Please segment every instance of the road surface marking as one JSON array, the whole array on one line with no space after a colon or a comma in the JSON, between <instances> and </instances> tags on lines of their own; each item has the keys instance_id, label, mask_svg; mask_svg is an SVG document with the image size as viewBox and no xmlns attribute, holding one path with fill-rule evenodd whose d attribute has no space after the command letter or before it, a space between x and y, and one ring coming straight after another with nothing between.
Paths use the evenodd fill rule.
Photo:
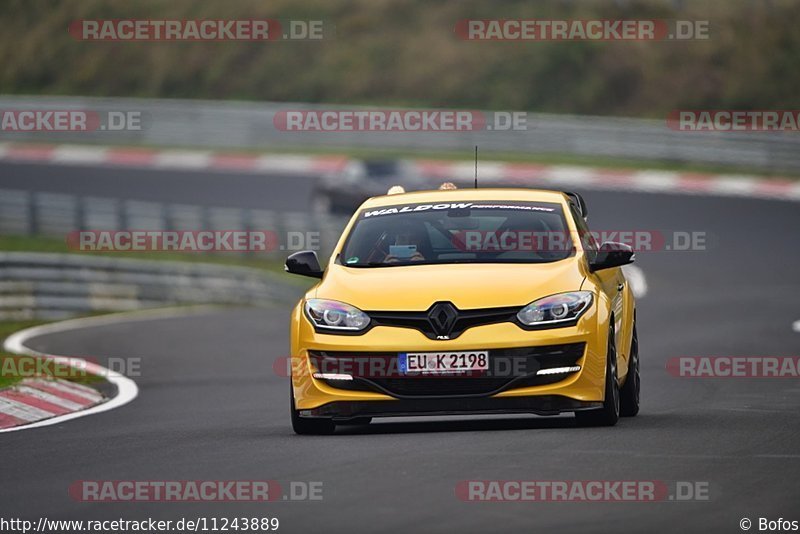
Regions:
<instances>
[{"instance_id":1,"label":"road surface marking","mask_svg":"<svg viewBox=\"0 0 800 534\"><path fill-rule=\"evenodd\" d=\"M3 349L8 352L33 356L52 358L55 362L69 366L76 366L75 359L66 357L45 355L26 346L28 340L38 336L84 328L122 323L144 321L167 317L175 317L205 313L216 307L211 306L199 306L192 308L172 308L119 313L102 316L74 319L32 327L17 332L8 337L3 344ZM118 392L116 396L106 401L85 409L53 417L51 413L46 420L39 417L33 419L43 419L22 426L0 429L0 433L36 428L58 424L70 420L111 410L122 406L134 400L138 394L138 387L134 381L121 374L87 361L79 370L102 376L117 386ZM0 399L0 403L15 404L7 399Z\"/></svg>"},{"instance_id":2,"label":"road surface marking","mask_svg":"<svg viewBox=\"0 0 800 534\"><path fill-rule=\"evenodd\" d=\"M25 421L36 421L45 418L52 417L56 414L19 402L15 400L0 396L0 412ZM5 430L0 430L1 433Z\"/></svg>"}]
</instances>

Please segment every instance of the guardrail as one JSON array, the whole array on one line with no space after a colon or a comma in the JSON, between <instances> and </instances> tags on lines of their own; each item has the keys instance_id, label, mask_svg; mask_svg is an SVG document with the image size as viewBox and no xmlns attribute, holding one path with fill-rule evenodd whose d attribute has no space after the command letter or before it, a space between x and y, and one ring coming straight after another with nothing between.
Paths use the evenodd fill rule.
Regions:
<instances>
[{"instance_id":1,"label":"guardrail","mask_svg":"<svg viewBox=\"0 0 800 534\"><path fill-rule=\"evenodd\" d=\"M297 297L301 289L286 285L277 275L255 269L221 265L84 256L75 254L12 252L0 252L0 320L57 319L94 312L126 311L171 305L216 304L255 305L277 300L284 301Z\"/></svg>"},{"instance_id":2,"label":"guardrail","mask_svg":"<svg viewBox=\"0 0 800 534\"><path fill-rule=\"evenodd\" d=\"M484 153L500 152L553 153L580 156L606 156L688 163L724 164L780 172L800 170L800 136L790 133L746 132L684 132L669 130L665 120L652 120L529 113L526 131L414 132L288 132L277 129L272 123L276 113L287 110L353 109L366 110L371 108L288 103L224 102L220 101L69 97L1 96L0 109L94 110L101 113L111 111L136 111L142 114L142 130L80 132L0 132L0 139L7 141L35 141L219 148L280 149L341 149L350 147L392 149L462 151L468 156L476 144Z\"/></svg>"},{"instance_id":3,"label":"guardrail","mask_svg":"<svg viewBox=\"0 0 800 534\"><path fill-rule=\"evenodd\" d=\"M0 252L0 320L55 319L95 312L124 311L171 305L210 303L219 304L255 305L274 300L285 300L297 297L300 291L274 274L257 269L206 263L146 260L147 252L141 252L143 260L94 255L90 252L56 253ZM50 236L66 239L69 232L85 230L221 230L270 231L281 237L289 232L318 233L320 254L324 257L332 250L346 222L344 218L319 214L273 212L260 210L204 207L0 189L0 234ZM265 252L220 252L216 254L260 254L275 260L291 252L277 247Z\"/></svg>"},{"instance_id":4,"label":"guardrail","mask_svg":"<svg viewBox=\"0 0 800 534\"><path fill-rule=\"evenodd\" d=\"M269 231L280 237L292 232L318 233L320 254L327 254L332 250L348 218L313 212L278 212L267 210L160 203L99 197L82 197L68 194L0 189L0 234L53 236L65 239L69 232L88 230L112 231L123 230L175 230L198 231L209 230L232 231ZM285 255L288 249L279 247L269 251L252 253L277 257ZM225 254L244 254L232 251Z\"/></svg>"}]
</instances>

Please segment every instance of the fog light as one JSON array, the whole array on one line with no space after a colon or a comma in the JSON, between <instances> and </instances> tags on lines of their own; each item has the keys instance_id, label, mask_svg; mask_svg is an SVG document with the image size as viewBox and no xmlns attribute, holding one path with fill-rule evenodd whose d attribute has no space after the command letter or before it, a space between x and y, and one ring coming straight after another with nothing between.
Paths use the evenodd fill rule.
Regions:
<instances>
[{"instance_id":1,"label":"fog light","mask_svg":"<svg viewBox=\"0 0 800 534\"><path fill-rule=\"evenodd\" d=\"M570 367L559 367L553 368L541 369L537 371L537 375L545 375L562 374L580 371L581 367L579 366L572 366Z\"/></svg>"},{"instance_id":2,"label":"fog light","mask_svg":"<svg viewBox=\"0 0 800 534\"><path fill-rule=\"evenodd\" d=\"M318 373L313 373L313 377L317 379L334 380L353 380L352 376L348 374L332 373L320 373L316 372Z\"/></svg>"}]
</instances>

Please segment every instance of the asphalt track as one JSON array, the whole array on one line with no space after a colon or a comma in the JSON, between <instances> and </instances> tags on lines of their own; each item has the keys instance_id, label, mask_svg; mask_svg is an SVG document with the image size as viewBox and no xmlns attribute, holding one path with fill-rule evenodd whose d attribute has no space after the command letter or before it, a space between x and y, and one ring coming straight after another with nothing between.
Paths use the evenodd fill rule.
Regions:
<instances>
[{"instance_id":1,"label":"asphalt track","mask_svg":"<svg viewBox=\"0 0 800 534\"><path fill-rule=\"evenodd\" d=\"M307 207L306 198L310 195L313 181L310 177L282 174L259 175L251 173L130 168L116 167L0 162L0 188L145 201L219 207L231 207L285 211L304 211Z\"/></svg>"},{"instance_id":2,"label":"asphalt track","mask_svg":"<svg viewBox=\"0 0 800 534\"><path fill-rule=\"evenodd\" d=\"M293 435L288 420L287 380L271 371L274 360L287 354L288 304L270 309L231 309L196 316L104 326L33 338L33 349L64 354L143 358L139 398L117 410L45 428L11 433L0 436L1 469L0 500L3 517L85 519L277 516L283 532L505 532L740 532L739 520L764 518L800 520L799 385L797 379L688 379L669 376L664 363L673 356L798 356L800 336L791 326L800 318L797 239L800 211L796 203L689 196L588 191L586 195L592 228L703 231L710 236L708 250L689 252L666 251L638 254L638 264L646 275L650 293L638 303L643 388L642 413L611 428L576 429L570 416L378 420L368 427L339 429L334 436L302 437ZM228 503L79 503L70 498L66 489L77 480L210 480L323 481L324 499L318 502ZM648 480L709 482L711 500L698 502L571 503L464 503L454 496L458 481L475 480ZM269 193L302 200L305 185L294 179ZM26 171L48 175L53 168L30 166ZM228 201L235 202L240 193L231 191Z\"/></svg>"}]
</instances>

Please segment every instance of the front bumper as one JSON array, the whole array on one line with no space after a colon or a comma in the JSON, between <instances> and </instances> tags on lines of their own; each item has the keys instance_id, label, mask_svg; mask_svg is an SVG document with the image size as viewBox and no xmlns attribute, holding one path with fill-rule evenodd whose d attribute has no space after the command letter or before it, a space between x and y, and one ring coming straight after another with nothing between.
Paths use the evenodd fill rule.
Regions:
<instances>
[{"instance_id":1,"label":"front bumper","mask_svg":"<svg viewBox=\"0 0 800 534\"><path fill-rule=\"evenodd\" d=\"M419 331L406 328L378 326L359 336L346 336L317 333L298 307L293 314L292 361L292 382L296 408L302 417L331 417L344 419L367 416L435 415L498 413L523 413L552 414L599 407L604 398L604 391L607 325L599 325L595 305L573 326L534 331L524 330L511 323L492 324L468 329L456 339L442 341L429 339ZM580 371L565 374L542 385L524 386L524 381L514 382L524 387L510 387L486 394L423 396L390 394L391 392L352 390L334 386L335 382L314 378L315 365L309 355L321 352L365 354L384 353L488 350L497 352L517 349L572 344L584 344L583 354L577 361Z\"/></svg>"},{"instance_id":2,"label":"front bumper","mask_svg":"<svg viewBox=\"0 0 800 534\"><path fill-rule=\"evenodd\" d=\"M602 402L581 401L558 395L539 395L524 397L495 397L428 399L402 399L391 402L375 401L334 401L311 410L301 410L301 417L310 417L331 418L342 421L362 417L391 417L433 415L474 415L520 413L529 413L541 415L555 415L565 412L571 412L602 407Z\"/></svg>"}]
</instances>

